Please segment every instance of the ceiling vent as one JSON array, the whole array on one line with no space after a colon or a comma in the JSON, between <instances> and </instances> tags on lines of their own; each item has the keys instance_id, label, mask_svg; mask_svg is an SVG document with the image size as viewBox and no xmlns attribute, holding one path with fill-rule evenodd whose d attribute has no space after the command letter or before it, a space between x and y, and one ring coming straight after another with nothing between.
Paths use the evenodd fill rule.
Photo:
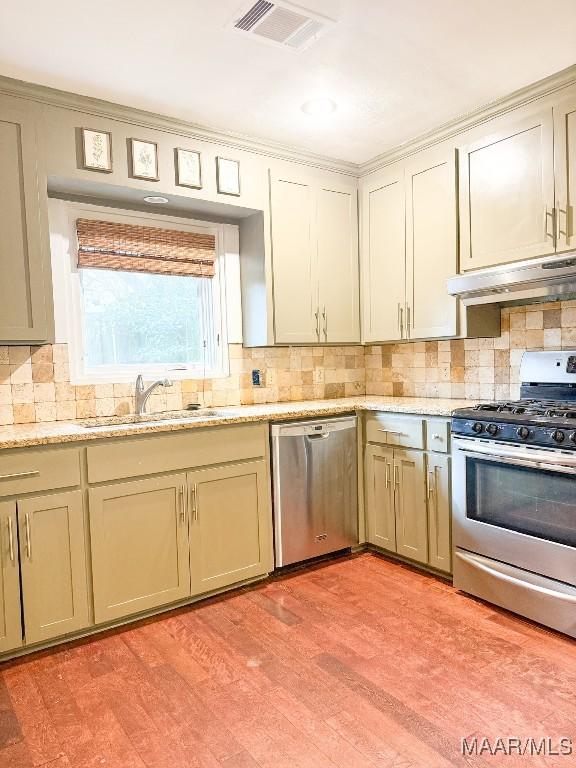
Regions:
<instances>
[{"instance_id":1,"label":"ceiling vent","mask_svg":"<svg viewBox=\"0 0 576 768\"><path fill-rule=\"evenodd\" d=\"M242 8L239 15L232 23L233 29L244 34L254 35L264 42L296 50L302 50L320 37L336 20L319 14L288 2L277 2L273 3L266 0L256 0L258 1Z\"/></svg>"}]
</instances>

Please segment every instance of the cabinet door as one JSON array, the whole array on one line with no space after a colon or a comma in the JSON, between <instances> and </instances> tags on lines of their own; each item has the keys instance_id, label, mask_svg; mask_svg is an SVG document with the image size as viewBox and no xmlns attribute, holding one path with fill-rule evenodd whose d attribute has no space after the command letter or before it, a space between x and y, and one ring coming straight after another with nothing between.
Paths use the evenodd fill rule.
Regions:
<instances>
[{"instance_id":1,"label":"cabinet door","mask_svg":"<svg viewBox=\"0 0 576 768\"><path fill-rule=\"evenodd\" d=\"M112 620L167 604L190 596L189 538L184 473L170 476L112 484L90 489L89 496L95 621L99 623Z\"/></svg>"},{"instance_id":2,"label":"cabinet door","mask_svg":"<svg viewBox=\"0 0 576 768\"><path fill-rule=\"evenodd\" d=\"M425 462L423 453L418 451L395 451L394 456L394 478L396 521L396 531L397 553L417 561L426 563L428 559L428 531L426 497Z\"/></svg>"},{"instance_id":3,"label":"cabinet door","mask_svg":"<svg viewBox=\"0 0 576 768\"><path fill-rule=\"evenodd\" d=\"M35 107L19 99L0 95L0 342L26 342L47 340L51 332L51 325L48 320L52 305L48 239L46 182L41 166Z\"/></svg>"},{"instance_id":4,"label":"cabinet door","mask_svg":"<svg viewBox=\"0 0 576 768\"><path fill-rule=\"evenodd\" d=\"M450 459L447 455L431 453L427 455L428 487L428 522L429 544L429 565L446 572L451 572L451 524L450 479Z\"/></svg>"},{"instance_id":5,"label":"cabinet door","mask_svg":"<svg viewBox=\"0 0 576 768\"><path fill-rule=\"evenodd\" d=\"M15 649L22 645L18 549L16 507L15 503L11 502L0 503L0 653Z\"/></svg>"},{"instance_id":6,"label":"cabinet door","mask_svg":"<svg viewBox=\"0 0 576 768\"><path fill-rule=\"evenodd\" d=\"M268 573L272 567L271 505L266 461L257 461L223 466L189 473L188 477L191 517L190 538L192 594L201 594Z\"/></svg>"},{"instance_id":7,"label":"cabinet door","mask_svg":"<svg viewBox=\"0 0 576 768\"><path fill-rule=\"evenodd\" d=\"M315 243L314 189L312 184L298 178L271 175L271 222L274 316L275 339L277 343L307 343L319 341L318 296Z\"/></svg>"},{"instance_id":8,"label":"cabinet door","mask_svg":"<svg viewBox=\"0 0 576 768\"><path fill-rule=\"evenodd\" d=\"M82 629L88 625L88 597L84 514L81 490L58 494L46 495L18 502L18 513L23 610L25 634L27 644L43 641Z\"/></svg>"},{"instance_id":9,"label":"cabinet door","mask_svg":"<svg viewBox=\"0 0 576 768\"><path fill-rule=\"evenodd\" d=\"M349 187L321 186L318 191L317 206L317 247L319 286L319 304L322 318L321 333L321 341L330 343L353 342L360 342L359 303L358 233L357 192Z\"/></svg>"},{"instance_id":10,"label":"cabinet door","mask_svg":"<svg viewBox=\"0 0 576 768\"><path fill-rule=\"evenodd\" d=\"M527 115L520 120L509 117L501 121L499 131L459 151L461 244L461 271L555 253L553 225L554 199L553 115L551 107Z\"/></svg>"},{"instance_id":11,"label":"cabinet door","mask_svg":"<svg viewBox=\"0 0 576 768\"><path fill-rule=\"evenodd\" d=\"M443 147L421 153L407 165L405 172L406 194L406 287L407 299L406 324L410 338L435 338L457 335L457 299L447 293L446 281L457 273L457 211L456 154L453 148Z\"/></svg>"},{"instance_id":12,"label":"cabinet door","mask_svg":"<svg viewBox=\"0 0 576 768\"><path fill-rule=\"evenodd\" d=\"M394 505L393 476L393 450L374 445L368 445L365 454L365 483L367 538L368 542L394 552L396 551L396 525Z\"/></svg>"},{"instance_id":13,"label":"cabinet door","mask_svg":"<svg viewBox=\"0 0 576 768\"><path fill-rule=\"evenodd\" d=\"M394 166L375 180L366 182L363 188L362 203L362 268L363 337L364 341L391 341L403 338L405 294L405 213L404 172L402 166Z\"/></svg>"},{"instance_id":14,"label":"cabinet door","mask_svg":"<svg viewBox=\"0 0 576 768\"><path fill-rule=\"evenodd\" d=\"M555 166L557 233L557 251L562 252L576 247L575 218L576 194L576 95L562 102L554 108L555 138Z\"/></svg>"}]
</instances>

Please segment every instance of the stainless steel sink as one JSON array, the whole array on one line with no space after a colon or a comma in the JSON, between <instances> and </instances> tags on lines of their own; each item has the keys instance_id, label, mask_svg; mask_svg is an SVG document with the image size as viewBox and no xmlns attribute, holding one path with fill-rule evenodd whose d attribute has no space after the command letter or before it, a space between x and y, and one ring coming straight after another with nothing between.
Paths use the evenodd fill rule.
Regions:
<instances>
[{"instance_id":1,"label":"stainless steel sink","mask_svg":"<svg viewBox=\"0 0 576 768\"><path fill-rule=\"evenodd\" d=\"M75 422L78 425L87 429L94 429L121 426L129 426L143 424L159 424L172 421L176 422L189 421L193 421L197 419L214 417L227 415L226 410L208 409L199 409L194 411L187 410L169 411L157 413L149 413L141 415L131 414L124 416L111 416L87 419Z\"/></svg>"}]
</instances>

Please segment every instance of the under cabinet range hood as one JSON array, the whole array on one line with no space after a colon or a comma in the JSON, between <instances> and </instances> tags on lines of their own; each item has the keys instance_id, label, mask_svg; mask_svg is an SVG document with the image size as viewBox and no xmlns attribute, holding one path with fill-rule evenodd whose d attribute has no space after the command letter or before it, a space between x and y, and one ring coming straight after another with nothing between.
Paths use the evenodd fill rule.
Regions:
<instances>
[{"instance_id":1,"label":"under cabinet range hood","mask_svg":"<svg viewBox=\"0 0 576 768\"><path fill-rule=\"evenodd\" d=\"M524 304L533 302L552 301L556 298L567 298L576 296L576 250L562 254L478 270L453 277L447 281L448 293L461 299L465 306L492 303L508 305L516 303Z\"/></svg>"}]
</instances>

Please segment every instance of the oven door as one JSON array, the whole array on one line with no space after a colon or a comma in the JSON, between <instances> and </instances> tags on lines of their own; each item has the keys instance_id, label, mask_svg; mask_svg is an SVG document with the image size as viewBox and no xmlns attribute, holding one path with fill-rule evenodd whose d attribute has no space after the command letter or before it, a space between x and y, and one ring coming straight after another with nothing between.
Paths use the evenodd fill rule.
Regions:
<instances>
[{"instance_id":1,"label":"oven door","mask_svg":"<svg viewBox=\"0 0 576 768\"><path fill-rule=\"evenodd\" d=\"M576 586L576 453L509 445L466 438L454 438L453 443L453 535L454 546Z\"/></svg>"}]
</instances>

